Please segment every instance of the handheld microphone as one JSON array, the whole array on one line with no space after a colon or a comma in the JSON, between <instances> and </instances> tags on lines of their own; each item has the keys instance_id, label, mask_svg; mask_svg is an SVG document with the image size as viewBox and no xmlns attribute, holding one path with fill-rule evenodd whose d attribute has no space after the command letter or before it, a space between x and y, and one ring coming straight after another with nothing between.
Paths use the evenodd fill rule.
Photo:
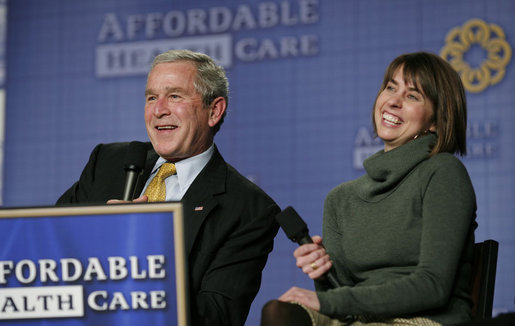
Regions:
<instances>
[{"instance_id":1,"label":"handheld microphone","mask_svg":"<svg viewBox=\"0 0 515 326\"><path fill-rule=\"evenodd\" d=\"M126 172L126 180L124 189L122 199L126 201L130 201L134 199L134 192L137 181L138 178L145 165L146 156L147 152L147 146L145 143L137 141L132 141L129 145L128 149L125 156L124 164L124 168Z\"/></svg>"},{"instance_id":2,"label":"handheld microphone","mask_svg":"<svg viewBox=\"0 0 515 326\"><path fill-rule=\"evenodd\" d=\"M287 236L291 241L296 242L300 245L310 243L314 243L309 235L309 231L307 225L295 210L289 205L287 208L275 216L277 221ZM336 288L341 286L336 277L332 268L325 274L325 275L333 288Z\"/></svg>"}]
</instances>

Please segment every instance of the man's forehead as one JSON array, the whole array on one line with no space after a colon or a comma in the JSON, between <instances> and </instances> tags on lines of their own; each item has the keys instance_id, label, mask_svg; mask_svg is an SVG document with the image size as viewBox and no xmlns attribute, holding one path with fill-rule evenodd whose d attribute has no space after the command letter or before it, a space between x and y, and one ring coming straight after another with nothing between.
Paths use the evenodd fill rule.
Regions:
<instances>
[{"instance_id":1,"label":"man's forehead","mask_svg":"<svg viewBox=\"0 0 515 326\"><path fill-rule=\"evenodd\" d=\"M166 93L175 92L183 92L186 90L182 87L179 87L165 86L158 89L152 87L148 87L148 84L146 90L145 88L145 92L146 94L151 93L153 93L161 91L168 92Z\"/></svg>"}]
</instances>

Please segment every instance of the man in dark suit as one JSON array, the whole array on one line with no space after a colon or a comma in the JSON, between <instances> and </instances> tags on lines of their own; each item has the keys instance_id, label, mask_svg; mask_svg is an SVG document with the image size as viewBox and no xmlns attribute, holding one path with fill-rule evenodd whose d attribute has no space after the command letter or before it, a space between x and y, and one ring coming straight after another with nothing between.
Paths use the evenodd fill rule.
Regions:
<instances>
[{"instance_id":1,"label":"man in dark suit","mask_svg":"<svg viewBox=\"0 0 515 326\"><path fill-rule=\"evenodd\" d=\"M185 242L188 260L190 296L191 325L244 325L252 301L259 290L262 272L278 229L274 217L280 210L273 200L260 189L225 162L214 144L214 137L225 117L228 98L228 83L224 71L209 56L185 50L172 50L159 55L155 58L147 79L145 109L145 122L149 138L146 165L135 192L142 195L132 202L145 202L149 200L146 190L164 162L174 163L176 173L165 179L166 189L166 200L182 200L184 214ZM94 203L119 203L124 186L125 175L123 158L128 148L128 143L100 144L94 150L78 181L59 198L57 204Z\"/></svg>"}]
</instances>

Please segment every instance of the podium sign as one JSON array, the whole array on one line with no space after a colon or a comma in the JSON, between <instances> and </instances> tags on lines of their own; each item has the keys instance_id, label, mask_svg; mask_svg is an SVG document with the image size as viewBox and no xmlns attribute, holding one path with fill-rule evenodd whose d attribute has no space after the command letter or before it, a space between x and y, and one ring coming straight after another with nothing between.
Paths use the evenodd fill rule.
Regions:
<instances>
[{"instance_id":1,"label":"podium sign","mask_svg":"<svg viewBox=\"0 0 515 326\"><path fill-rule=\"evenodd\" d=\"M21 325L187 325L186 269L183 238L182 207L180 203L160 203L156 204L141 204L7 209L0 210L0 323Z\"/></svg>"}]
</instances>

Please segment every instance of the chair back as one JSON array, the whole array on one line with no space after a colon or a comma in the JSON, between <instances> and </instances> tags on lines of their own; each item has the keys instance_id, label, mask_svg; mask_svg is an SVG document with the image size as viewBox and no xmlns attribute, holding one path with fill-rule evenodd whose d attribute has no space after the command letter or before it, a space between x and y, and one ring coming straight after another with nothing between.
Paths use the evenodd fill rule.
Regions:
<instances>
[{"instance_id":1,"label":"chair back","mask_svg":"<svg viewBox=\"0 0 515 326\"><path fill-rule=\"evenodd\" d=\"M473 305L472 312L472 316L474 320L491 318L492 312L495 283L496 272L498 252L498 242L490 239L483 242L475 243L474 248L473 264L472 295Z\"/></svg>"}]
</instances>

